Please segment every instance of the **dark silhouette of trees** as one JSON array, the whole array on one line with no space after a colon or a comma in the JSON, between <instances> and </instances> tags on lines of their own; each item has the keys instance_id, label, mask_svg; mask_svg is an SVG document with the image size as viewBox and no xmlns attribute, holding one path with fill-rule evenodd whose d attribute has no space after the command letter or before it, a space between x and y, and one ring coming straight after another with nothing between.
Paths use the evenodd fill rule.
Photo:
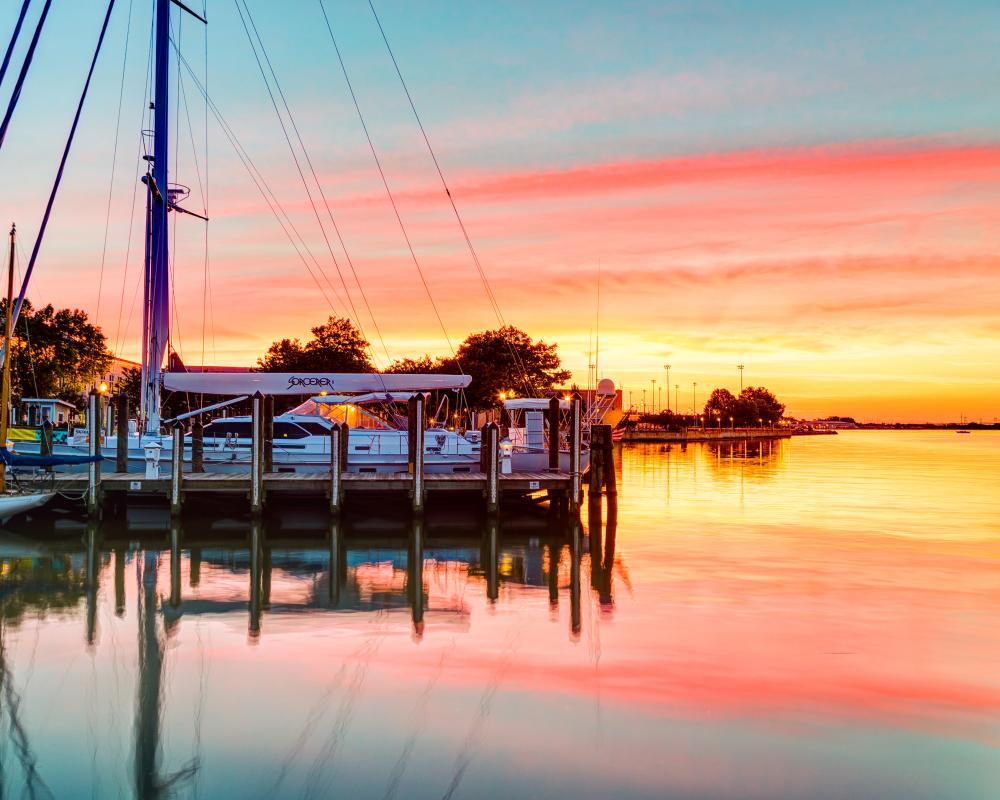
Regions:
<instances>
[{"instance_id":1,"label":"dark silhouette of trees","mask_svg":"<svg viewBox=\"0 0 1000 800\"><path fill-rule=\"evenodd\" d=\"M282 339L273 343L263 357L258 360L258 372L375 372L367 353L368 343L349 319L330 316L326 323L311 329L314 337L303 345L299 339Z\"/></svg>"},{"instance_id":2,"label":"dark silhouette of trees","mask_svg":"<svg viewBox=\"0 0 1000 800\"><path fill-rule=\"evenodd\" d=\"M752 427L761 424L773 424L780 420L785 408L770 391L763 387L745 387L738 398L726 389L715 389L704 406L705 425L737 426Z\"/></svg>"}]
</instances>

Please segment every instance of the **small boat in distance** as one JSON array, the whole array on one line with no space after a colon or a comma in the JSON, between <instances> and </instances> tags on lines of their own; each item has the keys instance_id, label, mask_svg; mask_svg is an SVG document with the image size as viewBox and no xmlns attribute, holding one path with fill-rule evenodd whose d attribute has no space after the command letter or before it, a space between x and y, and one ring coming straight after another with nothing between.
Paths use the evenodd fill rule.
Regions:
<instances>
[{"instance_id":1,"label":"small boat in distance","mask_svg":"<svg viewBox=\"0 0 1000 800\"><path fill-rule=\"evenodd\" d=\"M956 433L961 434L969 434L972 432L971 431L963 429L961 430L957 430Z\"/></svg>"}]
</instances>

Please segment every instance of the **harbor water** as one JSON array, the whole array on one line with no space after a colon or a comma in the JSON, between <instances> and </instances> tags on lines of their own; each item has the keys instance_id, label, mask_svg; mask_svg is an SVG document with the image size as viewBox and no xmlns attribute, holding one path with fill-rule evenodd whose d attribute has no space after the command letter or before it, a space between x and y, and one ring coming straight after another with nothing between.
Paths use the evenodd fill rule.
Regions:
<instances>
[{"instance_id":1,"label":"harbor water","mask_svg":"<svg viewBox=\"0 0 1000 800\"><path fill-rule=\"evenodd\" d=\"M4 796L75 798L667 798L986 798L1000 791L1000 433L933 431L844 431L839 435L766 442L628 446L617 451L618 504L574 521L507 508L498 525L439 503L417 526L395 509L366 508L331 526L322 508L277 508L259 527L246 519L199 515L172 527L165 510L136 508L94 526L67 514L11 523L0 535L0 788Z\"/></svg>"}]
</instances>

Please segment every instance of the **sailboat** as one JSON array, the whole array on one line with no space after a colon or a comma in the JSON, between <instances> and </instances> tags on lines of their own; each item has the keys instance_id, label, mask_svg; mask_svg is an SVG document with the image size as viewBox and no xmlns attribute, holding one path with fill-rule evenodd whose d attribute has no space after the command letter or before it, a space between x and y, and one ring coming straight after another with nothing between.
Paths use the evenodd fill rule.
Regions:
<instances>
[{"instance_id":1,"label":"sailboat","mask_svg":"<svg viewBox=\"0 0 1000 800\"><path fill-rule=\"evenodd\" d=\"M256 392L274 396L298 395L309 398L287 414L276 416L273 464L281 471L308 471L329 469L330 427L344 414L359 414L364 424L351 427L348 446L348 471L396 471L405 468L407 441L405 427L394 421L393 404L416 392L461 391L472 381L468 375L384 374L163 372L169 339L170 274L168 216L170 212L208 219L181 206L185 190L170 182L169 63L171 4L204 23L204 19L177 0L154 0L153 130L142 139L153 146L145 155L146 173L141 179L146 189L145 242L143 292L143 335L141 353L141 404L138 422L128 434L128 470L141 470L148 453L158 450L161 463L172 458L172 436L163 432L165 423L177 423L247 399ZM209 471L247 469L250 458L250 417L228 417L210 422L205 429L204 466ZM475 431L465 435L442 425L429 428L424 438L427 471L474 471L479 462L480 443ZM233 398L170 420L162 419L164 390ZM80 432L56 447L58 452L87 453L87 433ZM102 437L101 451L108 458L117 454L117 435L108 433ZM532 455L526 446L515 449L515 470L519 457Z\"/></svg>"}]
</instances>

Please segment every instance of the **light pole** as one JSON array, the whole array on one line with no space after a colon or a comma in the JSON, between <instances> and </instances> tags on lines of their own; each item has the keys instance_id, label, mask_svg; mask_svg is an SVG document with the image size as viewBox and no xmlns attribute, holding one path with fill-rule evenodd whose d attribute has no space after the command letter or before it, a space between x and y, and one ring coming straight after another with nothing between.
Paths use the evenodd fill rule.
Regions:
<instances>
[{"instance_id":1,"label":"light pole","mask_svg":"<svg viewBox=\"0 0 1000 800\"><path fill-rule=\"evenodd\" d=\"M664 368L666 372L667 398L667 410L670 411L669 394L669 385L671 364L664 364Z\"/></svg>"},{"instance_id":2,"label":"light pole","mask_svg":"<svg viewBox=\"0 0 1000 800\"><path fill-rule=\"evenodd\" d=\"M661 386L659 390L659 404L662 411L663 405L663 387ZM668 400L669 398L669 384L668 386Z\"/></svg>"},{"instance_id":3,"label":"light pole","mask_svg":"<svg viewBox=\"0 0 1000 800\"><path fill-rule=\"evenodd\" d=\"M741 395L743 390L743 378L744 364L738 364L737 367L740 373L740 389Z\"/></svg>"},{"instance_id":4,"label":"light pole","mask_svg":"<svg viewBox=\"0 0 1000 800\"><path fill-rule=\"evenodd\" d=\"M647 409L646 402L646 390L645 387L642 391L643 395L642 404L643 413L646 413Z\"/></svg>"},{"instance_id":5,"label":"light pole","mask_svg":"<svg viewBox=\"0 0 1000 800\"><path fill-rule=\"evenodd\" d=\"M674 407L677 413L680 411L679 406L679 384L675 384L675 402Z\"/></svg>"},{"instance_id":6,"label":"light pole","mask_svg":"<svg viewBox=\"0 0 1000 800\"><path fill-rule=\"evenodd\" d=\"M633 402L632 397L633 393L632 390L629 390L629 408L631 409L633 406Z\"/></svg>"},{"instance_id":7,"label":"light pole","mask_svg":"<svg viewBox=\"0 0 1000 800\"><path fill-rule=\"evenodd\" d=\"M693 382L692 408L692 414L696 414L696 392L697 382Z\"/></svg>"},{"instance_id":8,"label":"light pole","mask_svg":"<svg viewBox=\"0 0 1000 800\"><path fill-rule=\"evenodd\" d=\"M654 415L656 412L656 379L651 379L652 386L651 395L651 404Z\"/></svg>"}]
</instances>

